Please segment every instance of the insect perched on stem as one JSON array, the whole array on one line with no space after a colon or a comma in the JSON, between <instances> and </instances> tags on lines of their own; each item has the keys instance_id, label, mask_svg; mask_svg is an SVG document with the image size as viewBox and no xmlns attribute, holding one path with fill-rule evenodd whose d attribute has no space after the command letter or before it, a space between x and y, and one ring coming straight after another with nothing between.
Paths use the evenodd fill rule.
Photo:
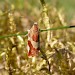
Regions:
<instances>
[{"instance_id":1,"label":"insect perched on stem","mask_svg":"<svg viewBox=\"0 0 75 75\"><path fill-rule=\"evenodd\" d=\"M29 56L33 57L38 55L39 49L39 32L38 25L39 24L35 23L34 24L30 30L28 30L28 56Z\"/></svg>"}]
</instances>

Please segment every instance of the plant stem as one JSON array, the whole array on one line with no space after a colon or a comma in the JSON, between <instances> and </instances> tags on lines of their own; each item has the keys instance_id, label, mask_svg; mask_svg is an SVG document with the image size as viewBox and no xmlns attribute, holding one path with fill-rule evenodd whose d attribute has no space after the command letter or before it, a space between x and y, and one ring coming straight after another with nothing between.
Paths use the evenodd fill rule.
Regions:
<instances>
[{"instance_id":1,"label":"plant stem","mask_svg":"<svg viewBox=\"0 0 75 75\"><path fill-rule=\"evenodd\" d=\"M52 30L56 30L63 29L74 28L75 26L62 26L60 27L47 29L41 29L40 32Z\"/></svg>"},{"instance_id":2,"label":"plant stem","mask_svg":"<svg viewBox=\"0 0 75 75\"><path fill-rule=\"evenodd\" d=\"M0 36L0 39L6 38L14 36L24 35L28 34L27 30L26 32L18 34L11 34L3 36Z\"/></svg>"},{"instance_id":3,"label":"plant stem","mask_svg":"<svg viewBox=\"0 0 75 75\"><path fill-rule=\"evenodd\" d=\"M45 1L44 0L40 0L41 4L44 5L45 3Z\"/></svg>"},{"instance_id":4,"label":"plant stem","mask_svg":"<svg viewBox=\"0 0 75 75\"><path fill-rule=\"evenodd\" d=\"M59 30L63 29L74 28L75 28L75 26L62 26L60 27L47 29L39 29L40 33L41 32L53 30L57 30L61 29ZM3 36L0 36L0 39L6 38L14 36L18 36L21 35L19 36L23 35L27 35L29 33L27 31L22 33L16 34L11 34Z\"/></svg>"}]
</instances>

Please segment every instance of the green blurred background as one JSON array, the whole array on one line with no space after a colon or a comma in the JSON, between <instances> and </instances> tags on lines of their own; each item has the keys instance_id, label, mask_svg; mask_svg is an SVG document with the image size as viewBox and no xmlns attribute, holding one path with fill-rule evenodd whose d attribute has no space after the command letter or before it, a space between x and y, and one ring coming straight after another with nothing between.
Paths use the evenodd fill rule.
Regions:
<instances>
[{"instance_id":1,"label":"green blurred background","mask_svg":"<svg viewBox=\"0 0 75 75\"><path fill-rule=\"evenodd\" d=\"M5 4L5 2L8 2L11 5L11 4L14 4L16 10L16 9L21 11L26 11L27 13L32 14L33 13L34 14L35 13L36 15L38 10L39 11L40 10L40 7L41 7L40 0L0 0L0 6L2 8L4 3ZM73 19L74 16L75 16L75 0L45 0L47 4L48 3L49 6L55 6L59 10L59 9L64 9L67 20L69 22L70 20ZM36 9L33 11L33 9ZM36 12L34 12L35 10ZM36 10L37 10L37 11ZM34 12L34 13L33 13Z\"/></svg>"},{"instance_id":2,"label":"green blurred background","mask_svg":"<svg viewBox=\"0 0 75 75\"><path fill-rule=\"evenodd\" d=\"M14 34L17 33L21 33L27 31L33 24L34 21L39 22L40 16L42 19L42 6L40 2L40 0L0 0L0 36L8 35L12 33ZM75 52L75 29L74 29L67 30L63 30L53 31L54 37L53 35L52 42L53 48L50 47L50 46L46 49L42 47L45 47L46 39L46 33L42 32L40 37L41 41L40 43L41 49L43 49L48 57L53 56L52 59L52 66L54 66L56 65L56 69L54 68L54 69L52 68L54 72L58 71L57 75L58 75L59 71L59 67L61 67L61 71L63 74L61 75L71 75L75 75L75 68L75 63L74 64L71 57L73 57L73 56L70 55L71 62L68 63L69 64L65 63L70 60L69 59L65 60L65 58L69 58L64 55L64 54L65 53L70 50L72 51L72 49L74 54ZM34 68L31 64L31 60L29 58L28 60L27 51L27 37L25 36L20 36L13 39L14 38L12 37L10 38L0 39L0 54L3 54L3 50L6 54L7 52L9 56L7 60L2 59L0 60L1 64L0 66L8 67L7 66L7 64L10 65L12 64L13 70L16 66L15 67L16 62L14 61L17 61L21 63L20 61L22 61L21 67L24 68L23 72L26 71L26 74L22 74L22 73L22 69L19 73L21 73L21 74L15 74L18 75L31 75L32 72L32 75L36 74L37 75L47 75L47 73L43 74L45 73L38 70L37 71L35 65L39 65L37 66L41 65L40 69L42 67L44 68L45 66L43 67L44 64L42 64L43 62L43 57L41 60L41 56L38 57L36 63L37 64L34 64ZM75 12L75 0L45 0L48 7L48 12L49 12L48 16L50 20L53 27L57 27L61 25L65 26L64 25L64 24L71 25L71 24L75 25ZM61 50L59 50L61 53L62 58L63 59L59 58L59 53L57 56L57 52L52 49L56 47L58 47L56 48ZM45 28L43 23L40 23L39 26L40 29L44 29ZM62 12L60 19L58 15L58 14L61 9L62 11ZM18 72L20 69L20 67L18 70L14 70L16 71L11 75L15 75L14 73ZM12 38L16 44L12 44L11 38ZM16 59L18 58L15 58L19 56L21 56L21 59L19 60ZM63 25L60 20L61 17L62 18L64 22L63 21ZM71 63L72 67L73 67L74 67L74 70L71 68L69 63ZM14 47L15 45L15 48L10 52L12 47ZM3 62L6 61L6 65L3 65ZM0 74L1 75L10 75L5 73L4 74ZM64 49L60 49L62 47L61 46L66 48ZM68 68L69 68L69 72L71 72L68 74ZM4 54L4 58L6 59L6 57ZM2 67L3 72L5 71ZM51 52L51 51L55 53L54 54L52 53ZM9 63L7 63L8 61L9 58ZM0 57L1 58L3 58L3 56ZM75 58L74 58L74 62L75 62ZM38 60L39 62L38 64L37 62ZM28 66L25 65L29 65L29 69ZM69 67L65 67L68 65ZM15 68L17 69L19 67ZM9 48L10 50L7 49ZM57 74L52 74L55 75ZM41 22L43 22L42 20ZM66 34L67 32L67 36ZM55 41L55 45L54 43ZM68 50L66 50L67 48ZM14 62L14 66L13 64ZM33 71L34 69L34 73ZM74 74L72 74L73 72ZM59 44L60 43L62 44ZM13 54L10 54L11 53ZM13 60L10 60L11 59ZM60 61L57 61L58 60Z\"/></svg>"}]
</instances>

